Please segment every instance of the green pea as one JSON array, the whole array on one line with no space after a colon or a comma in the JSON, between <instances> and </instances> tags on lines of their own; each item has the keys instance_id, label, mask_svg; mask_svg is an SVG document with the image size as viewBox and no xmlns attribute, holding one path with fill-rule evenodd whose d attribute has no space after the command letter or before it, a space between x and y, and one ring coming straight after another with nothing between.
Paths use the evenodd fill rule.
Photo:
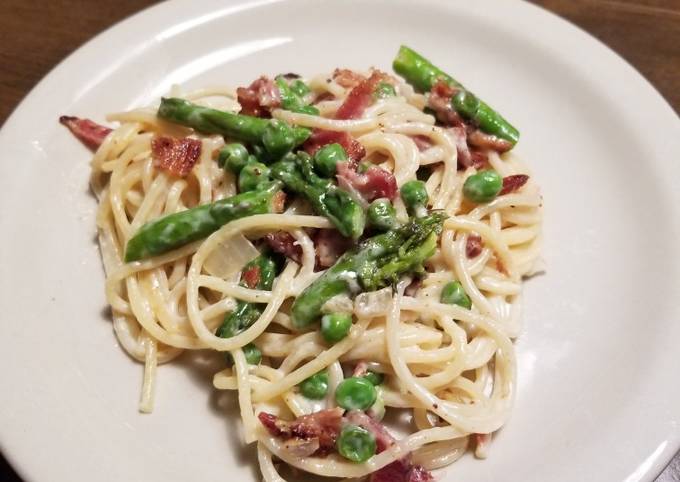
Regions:
<instances>
[{"instance_id":1,"label":"green pea","mask_svg":"<svg viewBox=\"0 0 680 482\"><path fill-rule=\"evenodd\" d=\"M364 410L368 408L375 402L377 395L376 389L371 381L361 377L352 377L342 381L336 389L335 396L338 405L348 410Z\"/></svg>"},{"instance_id":2,"label":"green pea","mask_svg":"<svg viewBox=\"0 0 680 482\"><path fill-rule=\"evenodd\" d=\"M502 188L503 181L501 176L495 170L483 170L467 178L463 187L463 195L469 200L476 203L486 203L494 200Z\"/></svg>"},{"instance_id":3,"label":"green pea","mask_svg":"<svg viewBox=\"0 0 680 482\"><path fill-rule=\"evenodd\" d=\"M381 198L373 201L369 206L367 212L367 220L370 226L381 231L387 231L396 227L397 223L396 211L391 202L387 199Z\"/></svg>"},{"instance_id":4,"label":"green pea","mask_svg":"<svg viewBox=\"0 0 680 482\"><path fill-rule=\"evenodd\" d=\"M352 318L351 314L345 313L330 313L323 316L321 320L321 333L324 339L329 343L336 343L346 337L350 330L352 323Z\"/></svg>"},{"instance_id":5,"label":"green pea","mask_svg":"<svg viewBox=\"0 0 680 482\"><path fill-rule=\"evenodd\" d=\"M290 151L296 144L296 139L292 128L284 122L277 120L271 120L265 128L262 137L262 142L267 152L275 157L279 157Z\"/></svg>"},{"instance_id":6,"label":"green pea","mask_svg":"<svg viewBox=\"0 0 680 482\"><path fill-rule=\"evenodd\" d=\"M381 99L389 97L393 97L396 96L396 92L394 86L389 83L385 82L380 82L376 87L373 94L375 99Z\"/></svg>"},{"instance_id":7,"label":"green pea","mask_svg":"<svg viewBox=\"0 0 680 482\"><path fill-rule=\"evenodd\" d=\"M346 425L342 430L338 438L336 445L339 454L351 461L357 463L363 463L372 457L376 452L376 441L374 435L364 428L356 425Z\"/></svg>"},{"instance_id":8,"label":"green pea","mask_svg":"<svg viewBox=\"0 0 680 482\"><path fill-rule=\"evenodd\" d=\"M366 161L362 161L358 164L357 169L358 174L363 174L367 172L372 166L373 168L373 163Z\"/></svg>"},{"instance_id":9,"label":"green pea","mask_svg":"<svg viewBox=\"0 0 680 482\"><path fill-rule=\"evenodd\" d=\"M316 400L324 398L328 391L328 373L324 370L313 375L305 380L299 385L301 393L307 398Z\"/></svg>"},{"instance_id":10,"label":"green pea","mask_svg":"<svg viewBox=\"0 0 680 482\"><path fill-rule=\"evenodd\" d=\"M462 284L458 281L453 281L448 283L443 287L440 298L441 303L450 304L454 304L469 309L471 308L471 300L464 290Z\"/></svg>"},{"instance_id":11,"label":"green pea","mask_svg":"<svg viewBox=\"0 0 680 482\"><path fill-rule=\"evenodd\" d=\"M409 210L414 210L427 205L429 199L424 181L413 180L404 184L400 189L402 199Z\"/></svg>"},{"instance_id":12,"label":"green pea","mask_svg":"<svg viewBox=\"0 0 680 482\"><path fill-rule=\"evenodd\" d=\"M332 143L322 147L315 153L313 158L315 167L319 174L326 177L333 177L336 173L337 163L343 161L347 160L347 155L343 147L337 143Z\"/></svg>"},{"instance_id":13,"label":"green pea","mask_svg":"<svg viewBox=\"0 0 680 482\"><path fill-rule=\"evenodd\" d=\"M219 152L218 159L218 164L220 167L228 169L237 175L249 160L249 154L245 146L239 143L226 144Z\"/></svg>"},{"instance_id":14,"label":"green pea","mask_svg":"<svg viewBox=\"0 0 680 482\"><path fill-rule=\"evenodd\" d=\"M243 192L255 190L264 183L269 181L269 169L265 164L258 162L252 162L245 165L241 170L238 180L239 191Z\"/></svg>"},{"instance_id":15,"label":"green pea","mask_svg":"<svg viewBox=\"0 0 680 482\"><path fill-rule=\"evenodd\" d=\"M253 365L258 365L261 361L262 357L262 353L258 347L252 343L249 343L242 348L245 358L247 363Z\"/></svg>"},{"instance_id":16,"label":"green pea","mask_svg":"<svg viewBox=\"0 0 680 482\"><path fill-rule=\"evenodd\" d=\"M372 372L374 371L369 371L362 377L368 380L375 386L377 386L383 383L384 379L384 375L382 373Z\"/></svg>"},{"instance_id":17,"label":"green pea","mask_svg":"<svg viewBox=\"0 0 680 482\"><path fill-rule=\"evenodd\" d=\"M297 79L290 83L290 88L293 92L302 97L309 93L311 90L301 79Z\"/></svg>"}]
</instances>

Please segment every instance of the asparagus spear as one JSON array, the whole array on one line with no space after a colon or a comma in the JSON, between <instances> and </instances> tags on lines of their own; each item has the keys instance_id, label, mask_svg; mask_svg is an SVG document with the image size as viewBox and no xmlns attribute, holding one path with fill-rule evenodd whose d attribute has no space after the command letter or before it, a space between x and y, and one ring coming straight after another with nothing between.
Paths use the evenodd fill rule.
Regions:
<instances>
[{"instance_id":1,"label":"asparagus spear","mask_svg":"<svg viewBox=\"0 0 680 482\"><path fill-rule=\"evenodd\" d=\"M282 184L279 180L264 184L259 190L246 192L209 204L205 204L191 209L161 217L142 226L139 230L127 243L124 261L129 262L156 255L166 252L207 236L228 222L242 217L271 212L273 196L281 190Z\"/></svg>"},{"instance_id":2,"label":"asparagus spear","mask_svg":"<svg viewBox=\"0 0 680 482\"><path fill-rule=\"evenodd\" d=\"M297 298L292 307L292 321L297 328L304 328L316 320L321 316L321 308L331 298L340 294L348 294L357 288L369 291L376 290L396 282L401 275L421 271L424 263L435 251L438 237L446 215L442 213L434 213L413 220L402 226L363 241L357 249L346 253L318 279L304 290Z\"/></svg>"},{"instance_id":3,"label":"asparagus spear","mask_svg":"<svg viewBox=\"0 0 680 482\"><path fill-rule=\"evenodd\" d=\"M361 206L345 191L337 187L331 180L319 177L314 171L312 159L306 152L299 152L295 155L290 155L271 166L270 174L273 178L281 180L287 189L303 196L307 199L318 214L325 216L335 225L342 235L356 240L363 232L365 225L365 214Z\"/></svg>"},{"instance_id":4,"label":"asparagus spear","mask_svg":"<svg viewBox=\"0 0 680 482\"><path fill-rule=\"evenodd\" d=\"M402 45L393 63L393 69L417 90L421 92L429 92L438 80L443 80L460 91L452 98L452 106L461 115L477 124L481 130L509 141L514 145L519 139L519 131L514 127L498 113L468 90L456 80L416 52L408 47Z\"/></svg>"},{"instance_id":5,"label":"asparagus spear","mask_svg":"<svg viewBox=\"0 0 680 482\"><path fill-rule=\"evenodd\" d=\"M185 100L177 98L162 98L158 112L158 116L163 119L190 127L207 134L220 134L231 139L263 146L272 156L281 156L306 140L310 134L310 129L290 125L278 120L272 120L221 111L193 104Z\"/></svg>"}]
</instances>

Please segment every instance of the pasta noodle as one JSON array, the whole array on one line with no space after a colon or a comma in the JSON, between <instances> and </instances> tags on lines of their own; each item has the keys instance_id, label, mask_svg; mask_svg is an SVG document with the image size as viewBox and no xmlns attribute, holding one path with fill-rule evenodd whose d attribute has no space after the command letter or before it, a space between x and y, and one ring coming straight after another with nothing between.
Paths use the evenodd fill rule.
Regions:
<instances>
[{"instance_id":1,"label":"pasta noodle","mask_svg":"<svg viewBox=\"0 0 680 482\"><path fill-rule=\"evenodd\" d=\"M464 182L479 170L472 165L459 170L459 143L454 132L424 109L428 96L417 93L407 84L395 81L395 95L374 100L358 118L336 119L334 115L353 90L332 76L318 76L308 81L311 91L304 97L317 106L321 116L273 108L272 118L303 127L349 133L366 149L365 160L393 174L398 187L422 177L430 200L428 208L447 214L436 248L415 285L413 274L402 276L395 287L331 300L352 313L354 322L348 336L330 346L315 329L297 330L291 318L291 302L320 277L311 231L334 228L333 223L303 204L290 203L286 212L252 215L229 222L205 238L141 260L124 262L126 245L142 226L157 218L228 198L238 191L237 179L214 160L226 141L219 135L207 135L159 119L152 108L109 115L109 120L121 123L99 146L92 161L92 187L99 200L97 219L99 242L106 273L106 294L112 309L114 331L124 351L145 364L140 411L152 412L155 379L163 373L156 365L169 362L185 350L210 349L229 353L234 365L214 375L216 389L238 391L245 444L255 442L263 479L269 482L282 482L277 461L327 477L364 478L412 453L413 461L428 470L448 466L477 444L476 434L492 434L508 420L515 395L517 370L512 340L520 334L521 279L536 272L541 240L542 197L532 178L520 189L476 205L463 196ZM412 431L363 463L354 463L335 453L297 457L284 440L267 431L257 418L263 410L287 420L336 406L336 389L359 363L386 377L379 394L387 410L410 412ZM210 265L223 248L237 241L258 245L265 234L284 230L292 235L300 248L300 259L288 259L270 289L249 288L240 283L238 274L222 277ZM185 178L174 176L155 165L152 144L159 135L188 136L200 142L201 156ZM236 113L240 108L234 89L225 88L183 93L176 89L171 95L208 107ZM215 334L224 317L235 309L238 301L263 304L263 309L254 322L229 339ZM503 176L529 173L514 154L486 150L487 165ZM322 370L327 370L329 391L322 399L311 400L301 395L298 385ZM470 309L439 300L443 287L457 279L473 305ZM260 364L248 364L245 347L252 342L262 354ZM406 223L410 210L400 198L394 202L398 220ZM479 253L469 256L470 242L480 243Z\"/></svg>"}]
</instances>

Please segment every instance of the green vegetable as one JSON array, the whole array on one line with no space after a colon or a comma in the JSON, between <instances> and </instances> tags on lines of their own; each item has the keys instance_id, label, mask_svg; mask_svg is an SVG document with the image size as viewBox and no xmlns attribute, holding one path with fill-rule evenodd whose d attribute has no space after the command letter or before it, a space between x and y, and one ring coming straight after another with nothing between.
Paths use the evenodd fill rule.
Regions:
<instances>
[{"instance_id":1,"label":"green vegetable","mask_svg":"<svg viewBox=\"0 0 680 482\"><path fill-rule=\"evenodd\" d=\"M290 89L299 96L303 97L308 94L311 90L301 79L297 79L290 83Z\"/></svg>"},{"instance_id":2,"label":"green vegetable","mask_svg":"<svg viewBox=\"0 0 680 482\"><path fill-rule=\"evenodd\" d=\"M223 338L229 338L238 335L252 325L260 317L266 305L246 302L238 299L235 310L226 315L222 323L216 332L216 336ZM258 270L259 275L254 289L262 290L271 290L276 274L276 263L269 257L265 255L260 255L245 265L242 271L242 276L249 271L254 269ZM247 287L244 278L240 283L241 286Z\"/></svg>"},{"instance_id":3,"label":"green vegetable","mask_svg":"<svg viewBox=\"0 0 680 482\"><path fill-rule=\"evenodd\" d=\"M329 343L336 343L346 337L350 330L352 323L352 318L351 314L345 313L330 313L323 316L321 320L321 333L324 339Z\"/></svg>"},{"instance_id":4,"label":"green vegetable","mask_svg":"<svg viewBox=\"0 0 680 482\"><path fill-rule=\"evenodd\" d=\"M232 144L227 144L219 151L218 160L218 164L220 167L228 169L237 175L243 167L248 163L250 156L245 146L239 143L230 143Z\"/></svg>"},{"instance_id":5,"label":"green vegetable","mask_svg":"<svg viewBox=\"0 0 680 482\"><path fill-rule=\"evenodd\" d=\"M406 182L401 188L399 192L404 203L411 214L414 214L419 216L426 213L426 208L429 198L424 181L415 180Z\"/></svg>"},{"instance_id":6,"label":"green vegetable","mask_svg":"<svg viewBox=\"0 0 680 482\"><path fill-rule=\"evenodd\" d=\"M494 200L502 188L503 182L502 178L496 171L490 170L483 170L467 178L463 186L463 195L469 200L476 203L486 203Z\"/></svg>"},{"instance_id":7,"label":"green vegetable","mask_svg":"<svg viewBox=\"0 0 680 482\"><path fill-rule=\"evenodd\" d=\"M381 99L389 97L393 97L397 95L394 87L392 84L385 82L380 82L376 87L373 94L375 99Z\"/></svg>"},{"instance_id":8,"label":"green vegetable","mask_svg":"<svg viewBox=\"0 0 680 482\"><path fill-rule=\"evenodd\" d=\"M143 225L127 243L125 254L125 261L130 262L157 255L167 252L206 237L230 221L244 217L271 212L272 208L272 199L282 186L281 182L275 181L261 186L258 191L246 192L209 204L201 205L191 209L164 216Z\"/></svg>"},{"instance_id":9,"label":"green vegetable","mask_svg":"<svg viewBox=\"0 0 680 482\"><path fill-rule=\"evenodd\" d=\"M307 398L316 400L324 398L328 391L328 373L324 370L313 375L305 380L299 385L301 393Z\"/></svg>"},{"instance_id":10,"label":"green vegetable","mask_svg":"<svg viewBox=\"0 0 680 482\"><path fill-rule=\"evenodd\" d=\"M261 362L262 354L260 350L253 343L249 343L242 348L245 358L247 363L253 365L257 365Z\"/></svg>"},{"instance_id":11,"label":"green vegetable","mask_svg":"<svg viewBox=\"0 0 680 482\"><path fill-rule=\"evenodd\" d=\"M286 110L314 115L318 115L320 111L315 107L310 105L306 105L302 97L306 94L297 93L300 89L300 85L296 83L297 89L292 89L292 83L290 86L284 77L280 76L276 78L276 83L279 90L281 101L281 107ZM306 87L302 82L302 86Z\"/></svg>"},{"instance_id":12,"label":"green vegetable","mask_svg":"<svg viewBox=\"0 0 680 482\"><path fill-rule=\"evenodd\" d=\"M336 402L341 407L347 410L364 410L369 408L375 402L377 395L376 389L372 382L362 377L352 377L342 381L337 387L335 393Z\"/></svg>"},{"instance_id":13,"label":"green vegetable","mask_svg":"<svg viewBox=\"0 0 680 482\"><path fill-rule=\"evenodd\" d=\"M162 119L190 127L207 134L219 134L231 139L263 146L271 155L279 156L305 141L310 136L310 130L302 127L290 126L282 121L266 119L221 111L193 104L185 100L177 98L162 98L157 115Z\"/></svg>"},{"instance_id":14,"label":"green vegetable","mask_svg":"<svg viewBox=\"0 0 680 482\"><path fill-rule=\"evenodd\" d=\"M453 281L446 284L443 288L440 297L441 303L450 304L454 304L469 309L471 308L471 301L468 295L466 294L462 285L459 281Z\"/></svg>"},{"instance_id":15,"label":"green vegetable","mask_svg":"<svg viewBox=\"0 0 680 482\"><path fill-rule=\"evenodd\" d=\"M327 177L331 177L335 176L337 168L337 162L347 161L347 154L343 147L337 143L332 143L322 147L315 153L313 158L316 171L321 175Z\"/></svg>"},{"instance_id":16,"label":"green vegetable","mask_svg":"<svg viewBox=\"0 0 680 482\"><path fill-rule=\"evenodd\" d=\"M269 168L261 162L252 162L247 164L241 169L238 180L239 191L242 192L257 190L268 182L269 182Z\"/></svg>"},{"instance_id":17,"label":"green vegetable","mask_svg":"<svg viewBox=\"0 0 680 482\"><path fill-rule=\"evenodd\" d=\"M382 373L372 372L374 371L369 371L362 377L370 381L373 385L377 386L383 383L384 379L384 375Z\"/></svg>"},{"instance_id":18,"label":"green vegetable","mask_svg":"<svg viewBox=\"0 0 680 482\"><path fill-rule=\"evenodd\" d=\"M342 430L338 438L336 445L339 454L351 461L357 463L363 463L372 457L376 452L376 441L374 435L370 432L362 427L355 425L346 425Z\"/></svg>"},{"instance_id":19,"label":"green vegetable","mask_svg":"<svg viewBox=\"0 0 680 482\"><path fill-rule=\"evenodd\" d=\"M356 240L363 232L365 224L365 213L359 204L346 192L338 187L330 180L319 177L314 171L311 157L304 152L298 152L296 156L291 156L294 160L285 159L271 165L271 177L282 181L287 189L303 196L308 200L317 213L326 217L332 222L342 235Z\"/></svg>"},{"instance_id":20,"label":"green vegetable","mask_svg":"<svg viewBox=\"0 0 680 482\"><path fill-rule=\"evenodd\" d=\"M425 217L412 220L407 224L365 240L357 248L347 252L330 268L298 296L292 307L292 322L298 328L304 328L320 318L322 306L331 298L339 294L351 294L351 284L359 282L364 291L372 291L395 283L402 274L423 272L423 264L435 251L439 234L446 215L438 212Z\"/></svg>"},{"instance_id":21,"label":"green vegetable","mask_svg":"<svg viewBox=\"0 0 680 482\"><path fill-rule=\"evenodd\" d=\"M456 80L441 70L419 54L406 46L402 46L393 62L393 69L418 91L423 92L429 92L437 81L442 80L459 90L452 100L452 107L463 116L477 124L481 130L509 141L514 145L519 139L519 131L514 127L497 112L470 92Z\"/></svg>"},{"instance_id":22,"label":"green vegetable","mask_svg":"<svg viewBox=\"0 0 680 482\"><path fill-rule=\"evenodd\" d=\"M369 206L367 212L367 220L369 225L377 230L384 231L395 228L397 224L396 210L388 199L382 198L373 201Z\"/></svg>"}]
</instances>

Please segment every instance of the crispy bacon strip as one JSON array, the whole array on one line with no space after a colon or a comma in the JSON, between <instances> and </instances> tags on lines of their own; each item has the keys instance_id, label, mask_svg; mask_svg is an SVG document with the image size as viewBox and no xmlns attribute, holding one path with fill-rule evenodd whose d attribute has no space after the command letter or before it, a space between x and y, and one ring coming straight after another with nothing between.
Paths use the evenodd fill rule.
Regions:
<instances>
[{"instance_id":1,"label":"crispy bacon strip","mask_svg":"<svg viewBox=\"0 0 680 482\"><path fill-rule=\"evenodd\" d=\"M483 247L483 243L482 238L478 235L474 234L470 234L467 239L465 251L468 259L474 258L481 254Z\"/></svg>"},{"instance_id":2,"label":"crispy bacon strip","mask_svg":"<svg viewBox=\"0 0 680 482\"><path fill-rule=\"evenodd\" d=\"M364 75L353 71L349 69L342 69L336 68L333 73L333 77L334 81L343 87L348 88L353 88L366 79Z\"/></svg>"},{"instance_id":3,"label":"crispy bacon strip","mask_svg":"<svg viewBox=\"0 0 680 482\"><path fill-rule=\"evenodd\" d=\"M343 236L336 229L319 229L314 236L314 240L316 255L316 263L318 268L327 268L335 264L339 257L347 251L353 244L352 240Z\"/></svg>"},{"instance_id":4,"label":"crispy bacon strip","mask_svg":"<svg viewBox=\"0 0 680 482\"><path fill-rule=\"evenodd\" d=\"M237 90L237 97L238 101L241 106L241 114L262 117L271 117L271 111L281 105L280 93L274 81L265 76L261 76L247 87L239 87Z\"/></svg>"},{"instance_id":5,"label":"crispy bacon strip","mask_svg":"<svg viewBox=\"0 0 680 482\"><path fill-rule=\"evenodd\" d=\"M112 130L109 128L96 123L89 119L84 119L72 116L61 116L58 121L65 126L82 142L88 147L95 150L100 146L106 137Z\"/></svg>"},{"instance_id":6,"label":"crispy bacon strip","mask_svg":"<svg viewBox=\"0 0 680 482\"><path fill-rule=\"evenodd\" d=\"M163 136L156 136L152 141L152 156L154 160L154 166L166 170L176 176L183 177L189 174L193 167L200 157L202 144L200 140L189 138L175 138Z\"/></svg>"},{"instance_id":7,"label":"crispy bacon strip","mask_svg":"<svg viewBox=\"0 0 680 482\"><path fill-rule=\"evenodd\" d=\"M379 83L389 78L385 73L375 70L368 79L362 81L352 89L341 106L340 106L335 115L335 119L355 119L360 117L368 106L373 102L373 94L376 87Z\"/></svg>"},{"instance_id":8,"label":"crispy bacon strip","mask_svg":"<svg viewBox=\"0 0 680 482\"><path fill-rule=\"evenodd\" d=\"M503 178L503 185L499 195L502 195L514 192L518 190L528 181L529 175L519 174L517 175L513 175L507 176Z\"/></svg>"},{"instance_id":9,"label":"crispy bacon strip","mask_svg":"<svg viewBox=\"0 0 680 482\"><path fill-rule=\"evenodd\" d=\"M351 192L353 191L359 194L367 203L379 198L387 198L392 200L396 197L398 190L396 179L392 173L378 166L370 166L366 172L360 174L356 170L349 162L337 163L337 177L339 187Z\"/></svg>"},{"instance_id":10,"label":"crispy bacon strip","mask_svg":"<svg viewBox=\"0 0 680 482\"><path fill-rule=\"evenodd\" d=\"M304 150L312 156L317 150L326 145L334 143L340 144L346 152L349 159L355 164L365 156L366 152L363 146L357 141L347 132L333 131L315 129L309 139L304 143Z\"/></svg>"},{"instance_id":11,"label":"crispy bacon strip","mask_svg":"<svg viewBox=\"0 0 680 482\"><path fill-rule=\"evenodd\" d=\"M307 415L302 416L292 421L286 421L280 419L274 415L264 412L258 413L258 418L266 429L274 436L285 439L318 440L318 449L314 451L317 455L326 454L335 449L335 443L340 432L342 423L343 408L334 408L324 410Z\"/></svg>"},{"instance_id":12,"label":"crispy bacon strip","mask_svg":"<svg viewBox=\"0 0 680 482\"><path fill-rule=\"evenodd\" d=\"M266 234L264 238L273 251L284 255L299 264L302 262L302 248L296 243L296 239L287 231L278 231L276 232Z\"/></svg>"}]
</instances>

